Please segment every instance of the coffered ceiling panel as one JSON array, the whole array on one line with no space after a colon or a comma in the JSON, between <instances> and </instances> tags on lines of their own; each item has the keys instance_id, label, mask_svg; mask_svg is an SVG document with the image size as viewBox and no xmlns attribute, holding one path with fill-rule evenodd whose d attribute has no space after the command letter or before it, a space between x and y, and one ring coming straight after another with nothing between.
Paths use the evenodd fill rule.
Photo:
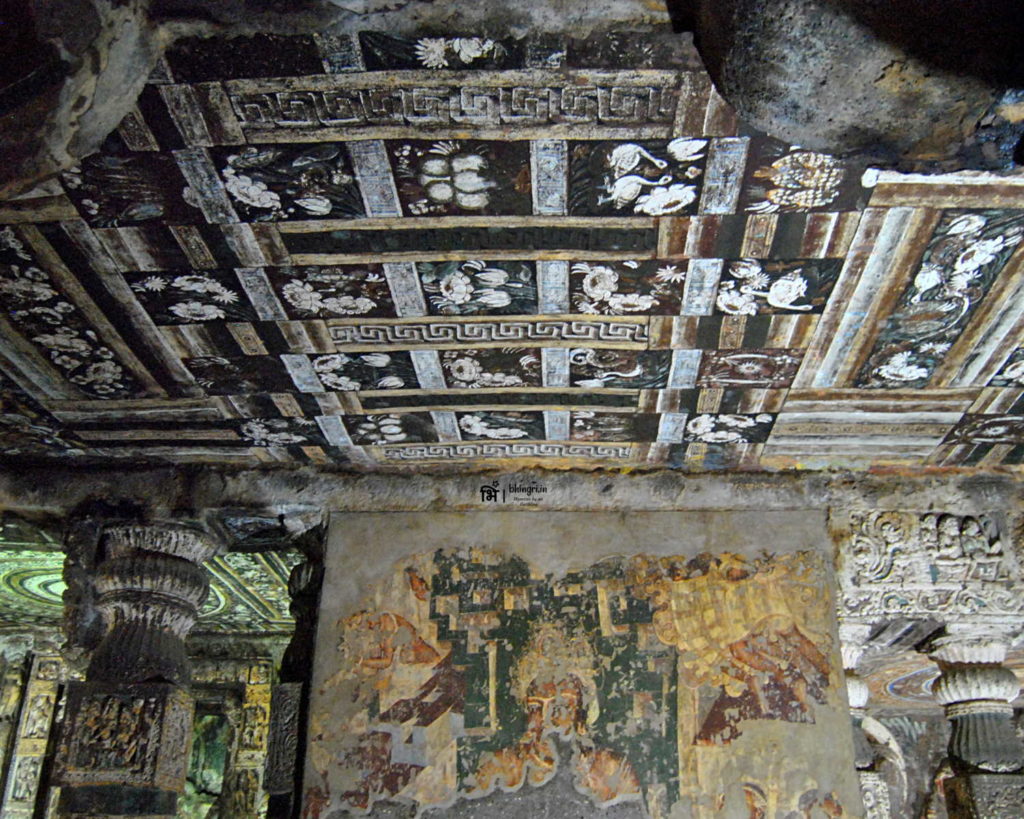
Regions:
<instances>
[{"instance_id":1,"label":"coffered ceiling panel","mask_svg":"<svg viewBox=\"0 0 1024 819\"><path fill-rule=\"evenodd\" d=\"M1018 465L1024 461L1024 283L1024 179L980 175L929 177L879 173L745 128L714 90L692 50L664 30L574 38L355 35L186 40L170 49L131 112L97 155L19 199L0 203L0 371L0 443L9 457L436 469L447 465L664 466L689 470L901 465Z\"/></svg>"}]
</instances>

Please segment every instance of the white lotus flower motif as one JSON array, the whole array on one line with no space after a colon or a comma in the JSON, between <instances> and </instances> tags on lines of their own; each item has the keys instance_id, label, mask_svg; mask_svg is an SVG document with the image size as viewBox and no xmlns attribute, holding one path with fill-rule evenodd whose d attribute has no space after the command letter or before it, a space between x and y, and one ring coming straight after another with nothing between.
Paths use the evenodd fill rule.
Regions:
<instances>
[{"instance_id":1,"label":"white lotus flower motif","mask_svg":"<svg viewBox=\"0 0 1024 819\"><path fill-rule=\"evenodd\" d=\"M271 430L264 421L254 420L243 424L240 430L242 436L248 439L256 446L277 446L304 443L306 439L302 436L287 432L276 432Z\"/></svg>"},{"instance_id":2,"label":"white lotus flower motif","mask_svg":"<svg viewBox=\"0 0 1024 819\"><path fill-rule=\"evenodd\" d=\"M401 378L391 375L393 376L385 376L377 381L376 386L379 389L399 389L405 386L405 382Z\"/></svg>"},{"instance_id":3,"label":"white lotus flower motif","mask_svg":"<svg viewBox=\"0 0 1024 819\"><path fill-rule=\"evenodd\" d=\"M361 315L373 310L376 306L374 301L365 297L354 297L346 295L337 297L331 297L323 299L323 307L331 312L343 315Z\"/></svg>"},{"instance_id":4,"label":"white lotus flower motif","mask_svg":"<svg viewBox=\"0 0 1024 819\"><path fill-rule=\"evenodd\" d=\"M696 416L687 422L687 432L693 435L703 435L712 432L716 425L714 416L705 414Z\"/></svg>"},{"instance_id":5,"label":"white lotus flower motif","mask_svg":"<svg viewBox=\"0 0 1024 819\"><path fill-rule=\"evenodd\" d=\"M484 56L494 50L495 44L492 40L475 37L473 38L456 38L452 40L450 44L452 49L463 63L467 64L480 57Z\"/></svg>"},{"instance_id":6,"label":"white lotus flower motif","mask_svg":"<svg viewBox=\"0 0 1024 819\"><path fill-rule=\"evenodd\" d=\"M167 287L168 282L164 277L158 276L150 276L133 285L133 289L142 291L161 292Z\"/></svg>"},{"instance_id":7,"label":"white lotus flower motif","mask_svg":"<svg viewBox=\"0 0 1024 819\"><path fill-rule=\"evenodd\" d=\"M511 439L528 437L528 432L519 428L505 427L495 427L491 426L475 415L467 415L460 419L459 425L463 430L471 434L492 439Z\"/></svg>"},{"instance_id":8,"label":"white lotus flower motif","mask_svg":"<svg viewBox=\"0 0 1024 819\"><path fill-rule=\"evenodd\" d=\"M987 225L987 220L979 214L973 213L966 213L958 217L952 221L946 230L946 235L960 235L975 234L981 231Z\"/></svg>"},{"instance_id":9,"label":"white lotus flower motif","mask_svg":"<svg viewBox=\"0 0 1024 819\"><path fill-rule=\"evenodd\" d=\"M440 283L439 287L441 295L452 304L464 304L472 299L474 288L469 277L460 271L453 271L444 277Z\"/></svg>"},{"instance_id":10,"label":"white lotus flower motif","mask_svg":"<svg viewBox=\"0 0 1024 819\"><path fill-rule=\"evenodd\" d=\"M707 145L707 140L703 139L696 139L678 138L672 140L667 147L667 151L672 158L678 162L683 163L695 161L704 157L701 153Z\"/></svg>"},{"instance_id":11,"label":"white lotus flower motif","mask_svg":"<svg viewBox=\"0 0 1024 819\"><path fill-rule=\"evenodd\" d=\"M67 353L86 355L91 351L91 345L78 336L77 332L65 328L53 334L45 334L33 337L34 342L51 350Z\"/></svg>"},{"instance_id":12,"label":"white lotus flower motif","mask_svg":"<svg viewBox=\"0 0 1024 819\"><path fill-rule=\"evenodd\" d=\"M425 67L435 69L445 68L448 64L446 54L446 41L442 38L422 38L416 43L415 50L418 59Z\"/></svg>"},{"instance_id":13,"label":"white lotus flower motif","mask_svg":"<svg viewBox=\"0 0 1024 819\"><path fill-rule=\"evenodd\" d=\"M169 308L169 312L188 321L204 321L218 319L224 319L226 315L223 310L214 305L209 305L195 301L184 302L173 305Z\"/></svg>"},{"instance_id":14,"label":"white lotus flower motif","mask_svg":"<svg viewBox=\"0 0 1024 819\"><path fill-rule=\"evenodd\" d=\"M876 368L874 372L884 380L904 382L914 381L929 377L930 371L925 367L914 364L912 360L913 351L902 351L889 358L886 362Z\"/></svg>"},{"instance_id":15,"label":"white lotus flower motif","mask_svg":"<svg viewBox=\"0 0 1024 819\"><path fill-rule=\"evenodd\" d=\"M448 370L454 380L464 383L473 383L477 381L482 373L482 368L478 361L472 358L467 357L463 357L454 360L448 364Z\"/></svg>"},{"instance_id":16,"label":"white lotus flower motif","mask_svg":"<svg viewBox=\"0 0 1024 819\"><path fill-rule=\"evenodd\" d=\"M342 391L354 391L358 390L362 387L359 382L349 377L334 373L320 373L320 379L326 388Z\"/></svg>"},{"instance_id":17,"label":"white lotus flower motif","mask_svg":"<svg viewBox=\"0 0 1024 819\"><path fill-rule=\"evenodd\" d=\"M655 277L658 281L673 283L680 283L684 281L686 276L685 270L681 270L674 265L668 265L657 270Z\"/></svg>"},{"instance_id":18,"label":"white lotus flower motif","mask_svg":"<svg viewBox=\"0 0 1024 819\"><path fill-rule=\"evenodd\" d=\"M491 287L498 287L506 284L509 278L508 273L502 269L494 268L486 268L475 275L475 281L479 283Z\"/></svg>"},{"instance_id":19,"label":"white lotus flower motif","mask_svg":"<svg viewBox=\"0 0 1024 819\"><path fill-rule=\"evenodd\" d=\"M48 285L21 278L0 280L0 292L20 301L46 301L56 297L58 293Z\"/></svg>"},{"instance_id":20,"label":"white lotus flower motif","mask_svg":"<svg viewBox=\"0 0 1024 819\"><path fill-rule=\"evenodd\" d=\"M344 354L338 353L317 357L313 362L314 370L319 373L329 372L337 370L348 364L351 359Z\"/></svg>"},{"instance_id":21,"label":"white lotus flower motif","mask_svg":"<svg viewBox=\"0 0 1024 819\"><path fill-rule=\"evenodd\" d=\"M109 384L120 381L123 376L123 369L116 363L108 360L92 364L87 368L86 372L81 375L73 377L71 380L80 384L95 384L104 383Z\"/></svg>"},{"instance_id":22,"label":"white lotus flower motif","mask_svg":"<svg viewBox=\"0 0 1024 819\"><path fill-rule=\"evenodd\" d=\"M231 195L241 202L255 208L277 210L281 207L280 196L275 192L269 190L265 183L243 174L238 174L234 168L229 167L224 170L225 187ZM234 157L228 157L230 161Z\"/></svg>"},{"instance_id":23,"label":"white lotus flower motif","mask_svg":"<svg viewBox=\"0 0 1024 819\"><path fill-rule=\"evenodd\" d=\"M389 355L382 353L372 353L359 356L361 361L368 365L377 368L384 367L391 363L391 358Z\"/></svg>"},{"instance_id":24,"label":"white lotus flower motif","mask_svg":"<svg viewBox=\"0 0 1024 819\"><path fill-rule=\"evenodd\" d=\"M749 279L753 277L762 275L763 270L761 264L757 260L751 259L744 259L738 261L732 262L729 267L730 274L736 278L741 279Z\"/></svg>"},{"instance_id":25,"label":"white lotus flower motif","mask_svg":"<svg viewBox=\"0 0 1024 819\"><path fill-rule=\"evenodd\" d=\"M613 310L625 312L639 312L647 310L658 304L657 299L650 295L613 293L607 299L609 305Z\"/></svg>"},{"instance_id":26,"label":"white lotus flower motif","mask_svg":"<svg viewBox=\"0 0 1024 819\"><path fill-rule=\"evenodd\" d=\"M757 315L757 306L755 297L749 293L739 291L735 289L732 281L726 281L721 286L716 301L717 308L729 315Z\"/></svg>"},{"instance_id":27,"label":"white lotus flower motif","mask_svg":"<svg viewBox=\"0 0 1024 819\"><path fill-rule=\"evenodd\" d=\"M323 308L323 296L309 284L296 279L293 279L282 288L282 296L294 307L301 310L318 311Z\"/></svg>"},{"instance_id":28,"label":"white lotus flower motif","mask_svg":"<svg viewBox=\"0 0 1024 819\"><path fill-rule=\"evenodd\" d=\"M601 265L590 266L586 263L580 263L574 266L574 272L586 272L582 285L584 292L589 298L599 302L605 300L618 289L619 274L609 267Z\"/></svg>"},{"instance_id":29,"label":"white lotus flower motif","mask_svg":"<svg viewBox=\"0 0 1024 819\"><path fill-rule=\"evenodd\" d=\"M321 216L328 215L332 209L332 202L327 198L322 196L314 195L296 199L295 203L313 215Z\"/></svg>"},{"instance_id":30,"label":"white lotus flower motif","mask_svg":"<svg viewBox=\"0 0 1024 819\"><path fill-rule=\"evenodd\" d=\"M656 187L650 193L640 196L633 211L654 216L673 214L692 203L697 197L695 186L678 183L667 187Z\"/></svg>"},{"instance_id":31,"label":"white lotus flower motif","mask_svg":"<svg viewBox=\"0 0 1024 819\"><path fill-rule=\"evenodd\" d=\"M502 290L482 289L476 293L476 300L492 308L499 308L507 306L511 303L511 296L506 292Z\"/></svg>"},{"instance_id":32,"label":"white lotus flower motif","mask_svg":"<svg viewBox=\"0 0 1024 819\"><path fill-rule=\"evenodd\" d=\"M740 432L733 430L716 430L716 431L704 434L700 436L700 441L708 443L735 443L744 442L744 436Z\"/></svg>"}]
</instances>

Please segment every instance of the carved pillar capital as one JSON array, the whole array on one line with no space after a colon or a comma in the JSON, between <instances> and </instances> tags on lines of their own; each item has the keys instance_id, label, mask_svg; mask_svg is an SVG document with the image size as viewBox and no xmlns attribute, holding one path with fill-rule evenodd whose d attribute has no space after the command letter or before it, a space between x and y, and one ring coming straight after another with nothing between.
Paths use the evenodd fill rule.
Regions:
<instances>
[{"instance_id":1,"label":"carved pillar capital","mask_svg":"<svg viewBox=\"0 0 1024 819\"><path fill-rule=\"evenodd\" d=\"M105 528L102 543L106 559L98 567L95 581L97 609L104 619L106 634L90 660L87 676L90 681L134 683L157 679L187 686L190 674L184 640L194 624L208 591L208 578L200 563L216 552L217 544L203 532L180 525L118 525Z\"/></svg>"},{"instance_id":2,"label":"carved pillar capital","mask_svg":"<svg viewBox=\"0 0 1024 819\"><path fill-rule=\"evenodd\" d=\"M947 634L932 641L928 648L928 654L939 666L942 672L933 686L935 697L944 707L951 724L949 755L954 768L961 773L985 772L1006 773L1020 770L1024 765L1024 747L1014 731L1012 702L1020 692L1020 684L1013 671L1001 665L1006 655L1008 638L998 632L953 627L947 630Z\"/></svg>"}]
</instances>

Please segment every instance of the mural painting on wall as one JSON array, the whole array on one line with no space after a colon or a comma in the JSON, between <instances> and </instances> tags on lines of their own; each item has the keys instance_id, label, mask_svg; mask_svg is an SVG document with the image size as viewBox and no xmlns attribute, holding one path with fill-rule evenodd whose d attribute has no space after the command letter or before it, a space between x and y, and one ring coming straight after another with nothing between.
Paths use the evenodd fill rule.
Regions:
<instances>
[{"instance_id":1,"label":"mural painting on wall","mask_svg":"<svg viewBox=\"0 0 1024 819\"><path fill-rule=\"evenodd\" d=\"M848 722L837 691L838 674L820 559L807 553L749 559L730 554L677 558L635 557L606 560L557 580L538 572L519 557L477 549L419 555L404 562L366 598L366 608L334 623L337 654L325 659L332 670L313 697L304 819L324 819L372 812L377 802L401 802L424 812L496 792L544 786L566 765L577 789L600 808L631 801L653 818L681 815L700 817L849 816L829 782L820 782L813 758L778 753L801 727L804 741L826 743L836 727L821 717L833 711Z\"/></svg>"}]
</instances>

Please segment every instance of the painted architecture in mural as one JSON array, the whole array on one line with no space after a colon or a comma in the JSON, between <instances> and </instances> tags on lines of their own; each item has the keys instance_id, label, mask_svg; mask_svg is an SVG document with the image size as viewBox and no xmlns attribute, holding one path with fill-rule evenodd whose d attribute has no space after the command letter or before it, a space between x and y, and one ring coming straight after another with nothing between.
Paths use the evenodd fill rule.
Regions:
<instances>
[{"instance_id":1,"label":"painted architecture in mural","mask_svg":"<svg viewBox=\"0 0 1024 819\"><path fill-rule=\"evenodd\" d=\"M810 758L786 754L786 736L802 732L801 748L818 747L849 722L837 688L841 667L836 660L821 564L811 553L748 560L729 553L688 558L618 557L556 579L539 573L520 558L484 550L440 551L408 558L368 596L365 608L333 623L334 655L317 659L335 670L313 696L304 817L314 819L371 812L379 801L416 805L421 813L492 793L545 786L561 766L569 768L575 788L600 808L633 801L650 817L841 817L858 815Z\"/></svg>"}]
</instances>

